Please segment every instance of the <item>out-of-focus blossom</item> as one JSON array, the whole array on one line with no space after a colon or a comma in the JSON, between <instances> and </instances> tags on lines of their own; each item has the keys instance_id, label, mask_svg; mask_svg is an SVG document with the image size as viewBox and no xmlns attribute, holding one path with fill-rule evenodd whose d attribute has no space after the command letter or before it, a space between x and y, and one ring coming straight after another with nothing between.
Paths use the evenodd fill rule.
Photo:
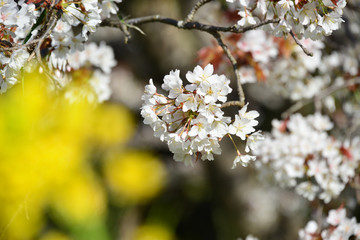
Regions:
<instances>
[{"instance_id":1,"label":"out-of-focus blossom","mask_svg":"<svg viewBox=\"0 0 360 240\"><path fill-rule=\"evenodd\" d=\"M358 137L342 142L331 136L326 133L334 127L328 117L317 114L311 115L304 117L299 114L295 114L286 120L280 121L274 120L272 133L266 137L254 152L262 159L264 163L269 163L275 172L275 177L282 185L295 187L297 193L303 196L309 200L314 200L317 196L326 203L335 198L342 192L348 182L354 177L360 162L360 142Z\"/></svg>"},{"instance_id":2,"label":"out-of-focus blossom","mask_svg":"<svg viewBox=\"0 0 360 240\"><path fill-rule=\"evenodd\" d=\"M165 185L165 179L166 173L164 165L160 162L158 158L154 157L150 153L134 151L127 151L129 152L120 153L109 156L104 163L104 176L111 192L114 198L114 201L120 204L135 204L144 202L156 196L162 189Z\"/></svg>"},{"instance_id":3,"label":"out-of-focus blossom","mask_svg":"<svg viewBox=\"0 0 360 240\"><path fill-rule=\"evenodd\" d=\"M342 207L335 210L334 209L330 210L326 219L320 227L314 220L309 221L304 229L299 230L299 236L301 240L306 240L321 239L325 240L342 239L352 239L350 238L358 239L360 236L360 225L357 221L355 217L351 218L351 219L346 217L346 210Z\"/></svg>"}]
</instances>

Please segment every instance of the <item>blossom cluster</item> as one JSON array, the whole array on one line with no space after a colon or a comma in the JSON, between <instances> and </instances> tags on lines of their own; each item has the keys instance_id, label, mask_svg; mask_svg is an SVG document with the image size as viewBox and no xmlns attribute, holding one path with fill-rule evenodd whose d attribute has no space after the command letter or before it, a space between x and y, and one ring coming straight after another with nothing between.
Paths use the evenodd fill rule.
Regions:
<instances>
[{"instance_id":1,"label":"blossom cluster","mask_svg":"<svg viewBox=\"0 0 360 240\"><path fill-rule=\"evenodd\" d=\"M258 139L263 138L259 132L255 132L254 127L259 123L254 119L259 116L258 112L254 111L247 112L247 104L241 109L232 122L230 117L226 117L221 109L221 103L227 102L227 96L232 90L229 85L230 81L225 75L221 75L213 74L213 66L210 64L203 69L199 66L195 67L193 72L187 72L186 77L190 84L183 86L183 82L181 78L179 70L172 71L164 77L163 90L168 91L168 96L158 93L156 88L151 80L145 88L145 92L141 99L145 102L142 107L141 114L144 119L144 123L150 125L154 131L154 136L159 137L161 141L166 141L170 150L174 155L175 161L182 161L187 165L192 164L194 159L213 160L214 158L213 154L220 154L221 150L219 142L225 135L230 134L236 135L242 140L247 140L246 152L256 148ZM234 162L234 168L239 161L245 166L251 160L255 160L255 157L247 154L242 154L237 150L238 156Z\"/></svg>"},{"instance_id":2,"label":"blossom cluster","mask_svg":"<svg viewBox=\"0 0 360 240\"><path fill-rule=\"evenodd\" d=\"M332 199L338 196L355 175L360 161L360 138L356 137L351 140L347 140L342 142L329 135L327 132L333 128L333 124L326 115L316 114L305 117L299 114L292 115L290 118L282 121L276 120L272 122L273 128L271 134L262 143L255 152L256 155L260 155L263 163L268 164L275 171L274 176L283 186L295 187L296 192L309 200L313 200L318 197L327 203Z\"/></svg>"},{"instance_id":3,"label":"blossom cluster","mask_svg":"<svg viewBox=\"0 0 360 240\"><path fill-rule=\"evenodd\" d=\"M268 20L278 20L278 23L273 23L263 28L270 32L271 32L277 36L285 36L291 31L301 38L309 38L315 40L320 39L324 36L328 36L335 30L339 29L342 19L343 9L346 4L346 0L325 0L321 1L311 0L281 0L277 1L267 0L258 0L254 1L250 0L228 0L226 2L235 3L238 8L238 13L241 17L237 24L240 26L249 26Z\"/></svg>"},{"instance_id":4,"label":"blossom cluster","mask_svg":"<svg viewBox=\"0 0 360 240\"><path fill-rule=\"evenodd\" d=\"M67 57L66 70L63 72L55 70L61 77L61 83L65 88L65 97L71 101L75 101L77 99L85 99L91 102L102 102L109 99L111 94L110 83L110 76L111 70L116 64L112 48L101 42L99 46L94 43L85 44L83 51L75 51ZM72 85L68 89L66 85ZM78 73L80 74L73 74Z\"/></svg>"},{"instance_id":5,"label":"blossom cluster","mask_svg":"<svg viewBox=\"0 0 360 240\"><path fill-rule=\"evenodd\" d=\"M306 55L298 45L291 39L283 39L271 36L260 30L246 32L236 43L236 47L247 55L250 60L239 67L242 83L254 83L258 81L263 81L270 89L284 97L294 100L299 100L303 98L312 98L321 90L328 86L330 83L332 69L338 66L326 60L321 51L325 45L320 41L314 41L307 39L301 41L304 47L313 53L312 57ZM318 74L321 68L321 78Z\"/></svg>"},{"instance_id":6,"label":"blossom cluster","mask_svg":"<svg viewBox=\"0 0 360 240\"><path fill-rule=\"evenodd\" d=\"M94 46L85 49L85 54L79 55L79 51L84 50L84 43L88 38L88 34L95 31L98 24L104 19L117 12L118 8L115 3L121 2L123 0L81 1L75 4L71 1L61 1L54 6L55 11L59 11L51 18L47 17L51 14L50 8L50 4L46 1L40 4L39 1L18 1L10 0L1 3L0 16L0 38L2 47L16 47L8 51L4 51L0 52L0 93L4 93L7 89L20 81L20 71L33 56L28 52L28 48L21 45L33 43L35 48L40 47L41 53L47 62L50 70L54 70L54 74L59 77L61 72L65 72L85 66L86 58L90 59L91 65L95 67L99 67L105 74L109 74L111 68L115 66L113 54L108 48L102 45L97 51ZM53 29L47 29L52 32L45 40L41 46L37 46L37 39L41 38L47 21L56 21ZM104 89L96 89L99 101L109 98L109 94L103 94ZM100 79L108 79L108 76L104 76L97 71L93 74ZM75 34L80 27L81 33ZM106 52L101 53L102 49ZM59 81L68 81L64 79Z\"/></svg>"},{"instance_id":7,"label":"blossom cluster","mask_svg":"<svg viewBox=\"0 0 360 240\"><path fill-rule=\"evenodd\" d=\"M259 83L263 84L277 94L281 96L295 101L303 99L310 99L314 97L321 91L334 84L345 84L348 79L356 77L359 71L358 60L358 53L360 48L357 46L349 46L330 52L323 50L329 48L322 40L314 41L310 39L306 39L300 40L301 44L309 51L313 53L313 56L307 56L291 37L286 39L273 36L262 30L252 30L240 35L230 35L226 41L238 63L239 68L240 80L242 84L253 83ZM226 61L222 57L222 52L218 53L216 47L207 47L198 52L198 57L202 63L210 62L221 69L226 65ZM324 104L335 106L331 97L325 99Z\"/></svg>"},{"instance_id":8,"label":"blossom cluster","mask_svg":"<svg viewBox=\"0 0 360 240\"><path fill-rule=\"evenodd\" d=\"M318 223L313 220L309 221L305 227L299 231L299 236L300 240L309 240L318 239L322 240L345 239L360 239L360 225L357 221L355 217L351 218L351 219L346 217L346 210L342 207L335 210L330 210L326 219L327 228L323 229Z\"/></svg>"}]
</instances>

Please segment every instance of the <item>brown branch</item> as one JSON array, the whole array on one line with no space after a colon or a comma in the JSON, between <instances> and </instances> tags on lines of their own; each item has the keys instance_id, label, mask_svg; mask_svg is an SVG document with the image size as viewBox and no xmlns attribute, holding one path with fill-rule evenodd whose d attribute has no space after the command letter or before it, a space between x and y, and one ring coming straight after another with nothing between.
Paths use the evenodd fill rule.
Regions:
<instances>
[{"instance_id":1,"label":"brown branch","mask_svg":"<svg viewBox=\"0 0 360 240\"><path fill-rule=\"evenodd\" d=\"M282 114L282 118L284 118L284 119L288 117L295 112L299 110L305 106L315 101L313 100L316 98L317 101L319 101L324 98L341 89L349 87L356 84L360 84L360 78L356 78L354 79L349 80L342 85L339 85L335 84L326 89L321 92L316 97L312 99L308 99L301 101L299 101L297 102L288 109Z\"/></svg>"},{"instance_id":2,"label":"brown branch","mask_svg":"<svg viewBox=\"0 0 360 240\"><path fill-rule=\"evenodd\" d=\"M39 40L40 39L36 39L32 40L27 43L20 45L16 45L11 47L3 48L5 47L0 47L0 52L13 51L26 47L30 47L36 44Z\"/></svg>"},{"instance_id":3,"label":"brown branch","mask_svg":"<svg viewBox=\"0 0 360 240\"><path fill-rule=\"evenodd\" d=\"M297 45L302 49L305 54L309 56L313 56L313 53L304 47L298 39L297 39L292 31L289 32L292 37Z\"/></svg>"},{"instance_id":4,"label":"brown branch","mask_svg":"<svg viewBox=\"0 0 360 240\"><path fill-rule=\"evenodd\" d=\"M243 33L247 31L252 30L271 23L278 23L280 20L268 20L251 26L245 27L241 27L236 24L231 26L223 27L225 26L219 26L204 24L196 21L186 22L170 18L163 17L160 15L153 15L125 20L121 22L116 22L108 20L104 20L99 26L105 26L109 27L120 28L122 24L131 25L140 25L150 23L157 22L169 25L171 25L180 29L189 30L197 30L206 32L210 33L215 32L224 32L239 33Z\"/></svg>"},{"instance_id":5,"label":"brown branch","mask_svg":"<svg viewBox=\"0 0 360 240\"><path fill-rule=\"evenodd\" d=\"M230 61L233 67L237 82L240 101L228 105L224 104L223 107L232 106L238 106L242 107L245 103L245 97L240 80L240 72L239 74L237 63L235 59L228 48L223 42L219 33L220 32L243 33L260 27L267 24L274 23L278 23L280 20L268 20L251 26L245 27L241 27L236 24L228 27L210 25L201 23L196 21L192 21L193 16L200 7L212 0L200 0L194 7L190 13L185 20L186 21L181 21L170 18L163 17L159 15L155 15L136 18L125 20L121 22L112 22L108 20L104 20L100 25L122 29L122 25L140 25L148 23L158 22L176 27L180 29L189 30L197 30L201 31L206 32L214 36L218 43L222 48Z\"/></svg>"},{"instance_id":6,"label":"brown branch","mask_svg":"<svg viewBox=\"0 0 360 240\"><path fill-rule=\"evenodd\" d=\"M245 102L245 97L243 89L241 84L239 71L238 70L237 62L236 60L231 53L228 47L224 43L221 38L221 35L217 32L213 32L212 34L224 51L231 63L234 71L237 82L239 99L240 100L238 104L239 104L240 107L244 106Z\"/></svg>"},{"instance_id":7,"label":"brown branch","mask_svg":"<svg viewBox=\"0 0 360 240\"><path fill-rule=\"evenodd\" d=\"M185 19L185 22L189 22L193 21L193 19L196 13L201 7L210 2L214 0L199 0L194 6L190 12Z\"/></svg>"}]
</instances>

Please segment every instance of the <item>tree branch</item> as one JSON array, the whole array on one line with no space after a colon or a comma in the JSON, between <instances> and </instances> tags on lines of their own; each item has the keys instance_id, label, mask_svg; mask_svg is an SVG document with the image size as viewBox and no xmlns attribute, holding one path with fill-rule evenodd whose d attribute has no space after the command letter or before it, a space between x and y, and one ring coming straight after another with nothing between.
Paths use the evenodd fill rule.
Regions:
<instances>
[{"instance_id":1,"label":"tree branch","mask_svg":"<svg viewBox=\"0 0 360 240\"><path fill-rule=\"evenodd\" d=\"M313 53L304 47L298 39L297 39L292 31L289 32L292 37L297 45L300 46L300 47L306 55L311 56L312 58L313 54Z\"/></svg>"},{"instance_id":2,"label":"tree branch","mask_svg":"<svg viewBox=\"0 0 360 240\"><path fill-rule=\"evenodd\" d=\"M201 23L196 21L192 21L194 15L199 8L212 0L200 0L194 7L187 17L184 21L163 17L160 15L155 15L147 16L125 20L122 22L113 22L108 20L104 20L100 25L122 29L122 25L140 25L148 23L158 22L176 27L180 29L189 30L197 30L209 33L216 39L218 43L222 48L229 59L233 67L237 82L240 101L228 105L224 104L223 107L232 106L238 106L242 107L245 103L245 97L240 80L240 72L239 74L237 63L235 59L228 48L224 43L221 38L220 32L243 33L260 27L267 24L274 23L278 23L280 20L268 20L251 26L245 27L241 27L236 24L228 27L210 25Z\"/></svg>"},{"instance_id":3,"label":"tree branch","mask_svg":"<svg viewBox=\"0 0 360 240\"><path fill-rule=\"evenodd\" d=\"M238 104L240 107L244 106L245 102L245 97L243 89L241 84L239 71L238 70L237 62L236 60L231 53L229 49L224 43L221 38L221 35L217 32L213 32L212 34L224 51L231 63L234 71L237 82L238 89L239 99L240 100Z\"/></svg>"},{"instance_id":4,"label":"tree branch","mask_svg":"<svg viewBox=\"0 0 360 240\"><path fill-rule=\"evenodd\" d=\"M337 85L335 84L324 90L315 98L319 101L324 98L335 92L339 90L356 84L360 84L360 78L357 78L349 80L342 85ZM299 101L297 102L288 109L282 114L282 118L284 118L284 119L290 116L290 115L304 107L304 106L314 102L315 97L314 99L308 99L301 101Z\"/></svg>"},{"instance_id":5,"label":"tree branch","mask_svg":"<svg viewBox=\"0 0 360 240\"><path fill-rule=\"evenodd\" d=\"M221 108L225 108L235 106L242 107L245 105L243 104L239 101L229 101L227 102L222 104L221 107Z\"/></svg>"},{"instance_id":6,"label":"tree branch","mask_svg":"<svg viewBox=\"0 0 360 240\"><path fill-rule=\"evenodd\" d=\"M27 47L31 47L36 44L39 40L40 39L34 39L27 43L21 45L17 45L10 47L4 48L6 47L0 47L0 52L13 51L23 48Z\"/></svg>"},{"instance_id":7,"label":"tree branch","mask_svg":"<svg viewBox=\"0 0 360 240\"><path fill-rule=\"evenodd\" d=\"M57 10L53 8L55 2L54 0L51 6L51 11L50 15L48 19L48 22L42 30L40 34L40 35L37 36L37 42L38 42L32 53L28 59L29 62L35 54L37 61L43 70L46 75L52 80L55 86L59 86L59 82L54 76L54 74L50 73L45 65L42 61L41 54L40 49L41 51L41 46L45 39L50 35L52 30L55 28L57 21L60 17Z\"/></svg>"},{"instance_id":8,"label":"tree branch","mask_svg":"<svg viewBox=\"0 0 360 240\"><path fill-rule=\"evenodd\" d=\"M209 33L214 32L224 32L239 33L243 33L247 31L252 30L271 23L278 23L280 20L268 20L251 26L245 27L241 27L236 24L231 26L223 27L225 26L219 26L204 24L196 21L186 22L179 20L164 17L160 15L153 15L125 20L122 22L116 22L108 20L104 20L99 26L105 26L109 27L120 28L122 24L133 25L140 25L150 23L157 22L169 25L176 27L180 29L189 30L197 30L207 32Z\"/></svg>"},{"instance_id":9,"label":"tree branch","mask_svg":"<svg viewBox=\"0 0 360 240\"><path fill-rule=\"evenodd\" d=\"M189 22L193 21L194 16L199 9L204 5L214 0L199 0L194 6L190 12L187 16L185 20L185 22Z\"/></svg>"}]
</instances>

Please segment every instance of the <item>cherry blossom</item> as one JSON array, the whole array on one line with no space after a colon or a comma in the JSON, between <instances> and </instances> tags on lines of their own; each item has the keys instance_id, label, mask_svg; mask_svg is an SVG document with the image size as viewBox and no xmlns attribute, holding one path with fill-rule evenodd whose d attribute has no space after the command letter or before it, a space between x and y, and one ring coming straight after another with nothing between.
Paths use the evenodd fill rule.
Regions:
<instances>
[{"instance_id":1,"label":"cherry blossom","mask_svg":"<svg viewBox=\"0 0 360 240\"><path fill-rule=\"evenodd\" d=\"M144 102L141 113L144 119L144 123L150 125L154 131L154 136L159 137L161 141L166 141L169 147L170 151L174 153L174 160L183 162L187 165L192 165L195 159L210 160L214 160L214 154L221 154L220 142L223 137L228 134L233 134L238 136L243 140L250 139L246 149L251 148L256 148L256 141L263 139L259 132L255 132L254 127L259 123L254 119L260 115L254 110L247 112L248 103L243 107L235 117L234 123L229 117L224 116L221 106L218 102L226 102L228 93L232 91L229 85L230 81L223 75L214 74L213 66L210 64L203 68L197 66L186 74L186 79L191 83L183 86L183 82L180 76L180 70L172 71L164 77L164 82L162 85L162 89L168 92L168 96L158 93L151 79L145 89L142 99ZM257 157L250 155L243 155L237 150L238 155L234 162L234 168L239 161L245 166L250 160L254 160Z\"/></svg>"},{"instance_id":2,"label":"cherry blossom","mask_svg":"<svg viewBox=\"0 0 360 240\"><path fill-rule=\"evenodd\" d=\"M339 29L341 22L343 22L342 18L343 9L346 4L346 0L339 1L335 4L331 1L300 1L286 0L274 1L268 0L246 1L226 0L231 4L235 4L238 8L239 14L242 18L238 22L238 26L245 26L254 25L260 21L271 20L279 20L279 22L263 28L277 36L286 36L291 30L300 38L309 38L313 40L317 40L329 35L335 30Z\"/></svg>"},{"instance_id":3,"label":"cherry blossom","mask_svg":"<svg viewBox=\"0 0 360 240\"><path fill-rule=\"evenodd\" d=\"M355 217L351 218L351 219L346 217L346 210L342 207L330 210L326 219L320 227L319 224L313 220L309 221L304 229L299 230L299 236L300 240L308 240L319 239L323 240L344 239L350 239L353 237L357 240L360 236L360 224L357 222Z\"/></svg>"},{"instance_id":4,"label":"cherry blossom","mask_svg":"<svg viewBox=\"0 0 360 240\"><path fill-rule=\"evenodd\" d=\"M269 164L271 168L275 171L275 178L283 185L291 187L295 187L296 192L309 200L314 200L316 196L321 199L326 203L337 197L343 190L348 182L355 176L355 172L360 162L359 146L359 139L356 137L349 141L342 142L329 135L327 131L331 130L333 126L328 117L317 114L311 115L304 117L299 114L294 114L289 119L281 121L274 120L272 134L265 136L265 140L252 152L261 157L263 163Z\"/></svg>"}]
</instances>

